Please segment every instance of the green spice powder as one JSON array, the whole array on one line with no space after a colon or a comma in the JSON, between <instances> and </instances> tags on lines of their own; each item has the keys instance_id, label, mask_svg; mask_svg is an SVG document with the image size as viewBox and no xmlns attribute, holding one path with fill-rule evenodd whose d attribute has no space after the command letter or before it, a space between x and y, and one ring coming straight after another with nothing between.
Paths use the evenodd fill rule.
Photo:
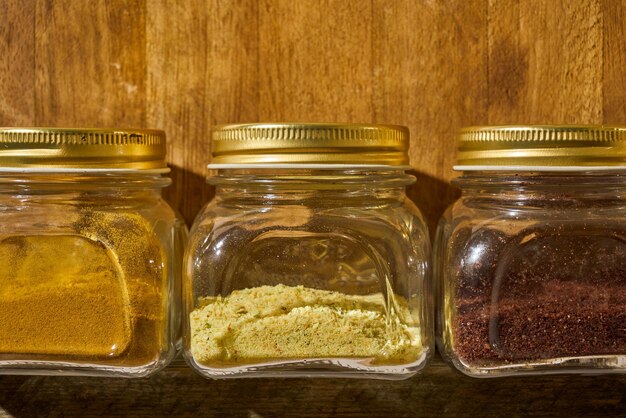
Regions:
<instances>
[{"instance_id":1,"label":"green spice powder","mask_svg":"<svg viewBox=\"0 0 626 418\"><path fill-rule=\"evenodd\" d=\"M395 309L387 310L382 293L367 295L348 295L337 292L281 285L275 285L234 291L226 297L208 297L200 299L200 306L191 313L191 351L196 361L205 364L247 363L261 361L295 358L370 358L373 363L406 363L415 361L421 353L420 335L419 328L413 325L407 302L399 296L395 296Z\"/></svg>"}]
</instances>

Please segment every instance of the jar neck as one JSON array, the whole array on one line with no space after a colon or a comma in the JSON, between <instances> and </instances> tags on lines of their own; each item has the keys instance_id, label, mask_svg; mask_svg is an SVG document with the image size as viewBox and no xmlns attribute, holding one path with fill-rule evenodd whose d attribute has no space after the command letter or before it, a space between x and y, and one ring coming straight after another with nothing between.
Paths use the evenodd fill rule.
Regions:
<instances>
[{"instance_id":1,"label":"jar neck","mask_svg":"<svg viewBox=\"0 0 626 418\"><path fill-rule=\"evenodd\" d=\"M479 171L464 172L462 176L452 182L461 188L463 197L468 199L508 201L517 204L521 203L543 205L552 203L562 205L569 202L573 205L592 205L606 203L613 203L622 204L626 196L626 171L545 172L480 171Z\"/></svg>"},{"instance_id":2,"label":"jar neck","mask_svg":"<svg viewBox=\"0 0 626 418\"><path fill-rule=\"evenodd\" d=\"M405 196L405 187L415 181L414 177L405 173L402 168L390 168L388 169L278 169L223 169L211 173L208 182L216 186L216 198L225 201L235 200L239 203L256 203L260 202L292 204L308 200L314 200L319 203L331 203L351 199L379 201L386 200L402 200Z\"/></svg>"},{"instance_id":3,"label":"jar neck","mask_svg":"<svg viewBox=\"0 0 626 418\"><path fill-rule=\"evenodd\" d=\"M118 173L112 172L93 172L32 173L28 172L10 173L0 172L0 196L4 198L17 197L21 199L34 196L44 197L65 196L120 196L126 198L154 196L160 196L162 188L167 186L171 183L171 179L154 173L143 173L139 171Z\"/></svg>"}]
</instances>

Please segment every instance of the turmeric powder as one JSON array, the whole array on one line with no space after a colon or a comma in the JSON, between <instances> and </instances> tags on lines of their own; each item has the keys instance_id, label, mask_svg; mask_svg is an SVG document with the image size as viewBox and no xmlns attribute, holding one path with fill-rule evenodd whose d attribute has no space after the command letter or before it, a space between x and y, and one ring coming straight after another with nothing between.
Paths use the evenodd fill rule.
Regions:
<instances>
[{"instance_id":1,"label":"turmeric powder","mask_svg":"<svg viewBox=\"0 0 626 418\"><path fill-rule=\"evenodd\" d=\"M124 211L110 212L82 209L69 230L59 234L8 235L0 239L0 358L17 354L27 359L29 355L38 360L88 361L109 362L119 365L134 365L147 364L157 358L163 339L163 322L166 309L161 297L166 281L165 257L159 241L152 231L152 226L140 215Z\"/></svg>"}]
</instances>

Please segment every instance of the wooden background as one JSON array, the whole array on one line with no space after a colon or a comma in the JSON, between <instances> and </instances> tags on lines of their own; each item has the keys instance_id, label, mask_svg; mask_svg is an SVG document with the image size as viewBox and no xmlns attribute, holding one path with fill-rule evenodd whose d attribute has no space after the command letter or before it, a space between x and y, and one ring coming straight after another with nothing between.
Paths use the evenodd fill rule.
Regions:
<instances>
[{"instance_id":1,"label":"wooden background","mask_svg":"<svg viewBox=\"0 0 626 418\"><path fill-rule=\"evenodd\" d=\"M626 3L622 0L231 0L101 0L0 0L0 126L152 127L166 130L174 185L165 193L169 201L182 212L188 224L213 192L204 182L205 166L209 159L209 129L216 123L266 121L355 122L394 123L410 126L412 136L410 155L419 182L408 193L424 211L431 226L457 193L449 184L455 155L454 132L463 125L518 123L626 123ZM315 380L207 382L179 364L153 378L134 381L103 379L36 377L0 377L0 415L28 416L49 413L56 415L170 415L174 414L256 416L341 414L370 416L547 414L586 415L626 414L626 377L548 377L478 381L455 374L438 361L424 375L399 383L367 381Z\"/></svg>"}]
</instances>

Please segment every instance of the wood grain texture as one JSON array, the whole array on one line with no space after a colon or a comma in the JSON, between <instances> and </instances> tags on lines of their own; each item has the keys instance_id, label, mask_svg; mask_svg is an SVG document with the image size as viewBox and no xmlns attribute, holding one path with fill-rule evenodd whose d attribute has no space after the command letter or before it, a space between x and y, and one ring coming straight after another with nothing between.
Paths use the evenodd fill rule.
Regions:
<instances>
[{"instance_id":1,"label":"wood grain texture","mask_svg":"<svg viewBox=\"0 0 626 418\"><path fill-rule=\"evenodd\" d=\"M35 92L34 87L35 55L34 51L35 43L35 5L32 1L24 4L19 0L5 0L0 2L0 120L3 126L20 126L33 124L35 119Z\"/></svg>"},{"instance_id":2,"label":"wood grain texture","mask_svg":"<svg viewBox=\"0 0 626 418\"><path fill-rule=\"evenodd\" d=\"M119 127L145 126L146 70L145 0L133 0L121 3L92 0L78 2L67 0L60 1L40 0L36 4L35 37L35 117L33 123L40 126Z\"/></svg>"},{"instance_id":3,"label":"wood grain texture","mask_svg":"<svg viewBox=\"0 0 626 418\"><path fill-rule=\"evenodd\" d=\"M566 376L488 379L478 380L452 373L446 365L439 359L422 374L405 381L388 381L337 379L261 379L210 381L196 375L181 362L150 378L137 380L96 378L0 376L0 416L129 416L162 417L172 416L247 417L300 417L345 416L359 417L466 416L494 417L499 416L584 416L595 417L618 416L626 414L626 376Z\"/></svg>"},{"instance_id":4,"label":"wood grain texture","mask_svg":"<svg viewBox=\"0 0 626 418\"><path fill-rule=\"evenodd\" d=\"M355 0L337 2L312 0L295 1L285 0L273 1L262 1L259 10L259 119L271 121L323 121L340 122L372 119L372 85L371 81L372 65L372 6L370 2Z\"/></svg>"},{"instance_id":5,"label":"wood grain texture","mask_svg":"<svg viewBox=\"0 0 626 418\"><path fill-rule=\"evenodd\" d=\"M602 123L602 79L603 47L602 15L599 1L572 1L564 0L528 1L490 0L488 9L489 99L489 115L488 120L489 124L576 123Z\"/></svg>"},{"instance_id":6,"label":"wood grain texture","mask_svg":"<svg viewBox=\"0 0 626 418\"><path fill-rule=\"evenodd\" d=\"M432 229L442 211L458 194L450 184L455 154L454 132L463 125L509 123L626 123L626 4L621 0L297 0L108 0L0 0L0 125L155 127L166 130L173 183L165 195L189 223L214 192L204 181L210 154L209 129L218 123L266 121L337 121L405 124L411 128L411 162L418 181L407 193L422 209ZM439 361L419 377L403 382L300 380L208 382L178 364L150 379L134 380L8 376L0 378L0 409L9 415L206 415L213 416L352 415L356 416L479 415L626 415L625 377L543 377L478 381L455 374Z\"/></svg>"},{"instance_id":7,"label":"wood grain texture","mask_svg":"<svg viewBox=\"0 0 626 418\"><path fill-rule=\"evenodd\" d=\"M603 32L603 122L607 123L622 124L626 121L626 7L626 2L622 1L604 0L602 4Z\"/></svg>"}]
</instances>

